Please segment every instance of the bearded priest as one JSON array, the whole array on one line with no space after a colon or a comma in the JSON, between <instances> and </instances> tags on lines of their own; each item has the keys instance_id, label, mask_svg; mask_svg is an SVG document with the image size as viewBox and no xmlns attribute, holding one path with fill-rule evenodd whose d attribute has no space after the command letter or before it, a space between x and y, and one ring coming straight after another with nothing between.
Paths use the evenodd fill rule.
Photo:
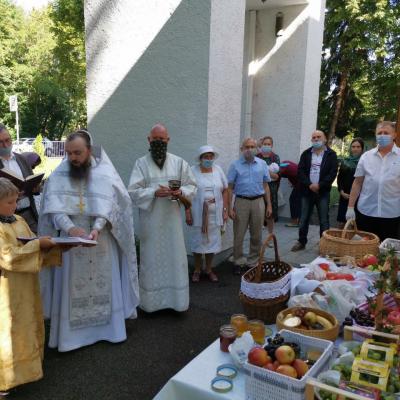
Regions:
<instances>
[{"instance_id":1,"label":"bearded priest","mask_svg":"<svg viewBox=\"0 0 400 400\"><path fill-rule=\"evenodd\" d=\"M128 189L135 206L139 208L140 222L140 271L139 275L140 301L140 308L147 312L153 312L157 310L169 308L179 312L186 311L189 305L188 261L185 246L180 205L190 206L190 199L194 197L197 189L195 178L188 163L179 157L167 152L167 146L170 138L165 126L158 124L151 129L148 141L150 146L149 153L137 160L132 172Z\"/></svg>"},{"instance_id":2,"label":"bearded priest","mask_svg":"<svg viewBox=\"0 0 400 400\"><path fill-rule=\"evenodd\" d=\"M98 244L93 247L78 247L63 254L62 268L53 269L50 275L41 275L42 295L45 316L51 318L49 346L63 352L72 350L103 340L111 342L120 342L126 339L125 318L136 318L136 311L139 301L138 281L131 200L123 182L103 149L93 146L91 138L87 131L79 130L69 135L66 140L65 149L67 157L50 176L44 188L39 219L39 230L41 234L80 237L97 240Z\"/></svg>"}]
</instances>

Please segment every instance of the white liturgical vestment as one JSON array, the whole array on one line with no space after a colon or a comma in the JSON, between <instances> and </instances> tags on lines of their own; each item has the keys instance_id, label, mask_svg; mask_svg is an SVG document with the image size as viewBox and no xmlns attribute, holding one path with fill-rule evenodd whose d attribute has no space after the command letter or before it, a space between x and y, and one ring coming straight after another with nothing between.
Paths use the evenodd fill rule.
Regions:
<instances>
[{"instance_id":1,"label":"white liturgical vestment","mask_svg":"<svg viewBox=\"0 0 400 400\"><path fill-rule=\"evenodd\" d=\"M188 264L183 231L180 203L169 198L156 198L155 193L159 185L168 186L168 180L180 180L182 193L185 198L192 199L196 192L196 181L188 163L181 158L172 154L168 153L162 169L160 169L149 154L137 160L132 173L128 190L131 195L134 205L139 208L140 220L140 268L139 273L140 307L148 312L169 308L179 311L186 311L189 306Z\"/></svg>"},{"instance_id":2,"label":"white liturgical vestment","mask_svg":"<svg viewBox=\"0 0 400 400\"><path fill-rule=\"evenodd\" d=\"M99 230L98 245L94 247L76 247L63 254L63 266L50 271L42 270L41 275L41 289L45 316L51 319L49 347L56 348L60 351L68 351L103 340L114 342L126 340L125 318L136 318L136 308L139 303L138 280L131 200L123 183L106 154L102 151L100 157L92 157L88 177L81 179L71 179L69 175L69 162L65 159L47 180L43 193L39 221L39 231L41 235L59 236L67 236L67 232L74 226L82 228L88 233L93 229Z\"/></svg>"}]
</instances>

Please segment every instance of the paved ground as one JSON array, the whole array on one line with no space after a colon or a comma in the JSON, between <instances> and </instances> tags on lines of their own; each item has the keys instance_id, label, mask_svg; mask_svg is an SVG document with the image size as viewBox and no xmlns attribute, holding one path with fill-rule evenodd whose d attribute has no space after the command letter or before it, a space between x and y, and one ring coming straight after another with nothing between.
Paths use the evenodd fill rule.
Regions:
<instances>
[{"instance_id":1,"label":"paved ground","mask_svg":"<svg viewBox=\"0 0 400 400\"><path fill-rule=\"evenodd\" d=\"M238 296L240 278L231 274L232 263L224 262L216 268L221 281L217 285L204 280L190 288L190 310L182 314L171 311L164 311L151 314L140 313L138 319L127 322L128 339L122 344L111 344L103 342L71 352L61 353L47 348L45 352L44 371L45 376L42 380L19 388L8 397L12 399L37 400L82 400L87 399L106 400L150 400L172 376L214 340L218 335L219 326L229 321L230 315L242 311ZM281 259L290 263L308 262L317 256L318 227L310 226L309 244L306 250L298 253L291 253L290 249L297 237L297 229L284 227L283 222L276 225L276 233L280 250ZM271 248L266 254L268 258L273 253Z\"/></svg>"}]
</instances>

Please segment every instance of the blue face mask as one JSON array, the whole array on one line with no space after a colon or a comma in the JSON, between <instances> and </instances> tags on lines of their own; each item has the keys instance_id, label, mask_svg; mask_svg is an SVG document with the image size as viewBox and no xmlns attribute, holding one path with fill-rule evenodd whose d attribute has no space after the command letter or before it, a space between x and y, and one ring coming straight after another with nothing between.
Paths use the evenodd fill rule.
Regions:
<instances>
[{"instance_id":1,"label":"blue face mask","mask_svg":"<svg viewBox=\"0 0 400 400\"><path fill-rule=\"evenodd\" d=\"M315 141L317 142L312 142L312 147L316 149L319 149L323 147L324 145L325 144L321 141Z\"/></svg>"},{"instance_id":2,"label":"blue face mask","mask_svg":"<svg viewBox=\"0 0 400 400\"><path fill-rule=\"evenodd\" d=\"M271 146L263 145L261 148L261 152L264 153L270 153L272 151L272 147Z\"/></svg>"},{"instance_id":3,"label":"blue face mask","mask_svg":"<svg viewBox=\"0 0 400 400\"><path fill-rule=\"evenodd\" d=\"M0 157L7 157L11 155L12 149L12 145L8 147L0 147Z\"/></svg>"},{"instance_id":4,"label":"blue face mask","mask_svg":"<svg viewBox=\"0 0 400 400\"><path fill-rule=\"evenodd\" d=\"M393 143L393 139L391 135L376 135L376 141L379 147L385 147L392 144Z\"/></svg>"},{"instance_id":5,"label":"blue face mask","mask_svg":"<svg viewBox=\"0 0 400 400\"><path fill-rule=\"evenodd\" d=\"M202 159L201 161L201 165L205 168L211 168L213 165L214 161L213 159L209 160L211 159Z\"/></svg>"}]
</instances>

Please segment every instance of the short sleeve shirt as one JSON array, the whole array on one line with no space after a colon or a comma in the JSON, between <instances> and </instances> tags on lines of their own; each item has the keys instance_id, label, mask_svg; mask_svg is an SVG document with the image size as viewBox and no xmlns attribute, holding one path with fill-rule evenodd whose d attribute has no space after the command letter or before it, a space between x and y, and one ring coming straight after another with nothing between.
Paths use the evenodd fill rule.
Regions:
<instances>
[{"instance_id":1,"label":"short sleeve shirt","mask_svg":"<svg viewBox=\"0 0 400 400\"><path fill-rule=\"evenodd\" d=\"M386 218L395 218L400 216L400 150L395 144L391 152L382 157L377 148L368 151L362 155L356 169L354 177L364 177L364 179L357 206L358 209L362 214L373 217Z\"/></svg>"},{"instance_id":2,"label":"short sleeve shirt","mask_svg":"<svg viewBox=\"0 0 400 400\"><path fill-rule=\"evenodd\" d=\"M257 157L254 158L252 162L248 162L242 157L239 159L234 161L230 166L227 177L229 184L234 184L234 194L243 196L250 197L262 195L265 193L263 183L271 181L267 164L265 161Z\"/></svg>"}]
</instances>

